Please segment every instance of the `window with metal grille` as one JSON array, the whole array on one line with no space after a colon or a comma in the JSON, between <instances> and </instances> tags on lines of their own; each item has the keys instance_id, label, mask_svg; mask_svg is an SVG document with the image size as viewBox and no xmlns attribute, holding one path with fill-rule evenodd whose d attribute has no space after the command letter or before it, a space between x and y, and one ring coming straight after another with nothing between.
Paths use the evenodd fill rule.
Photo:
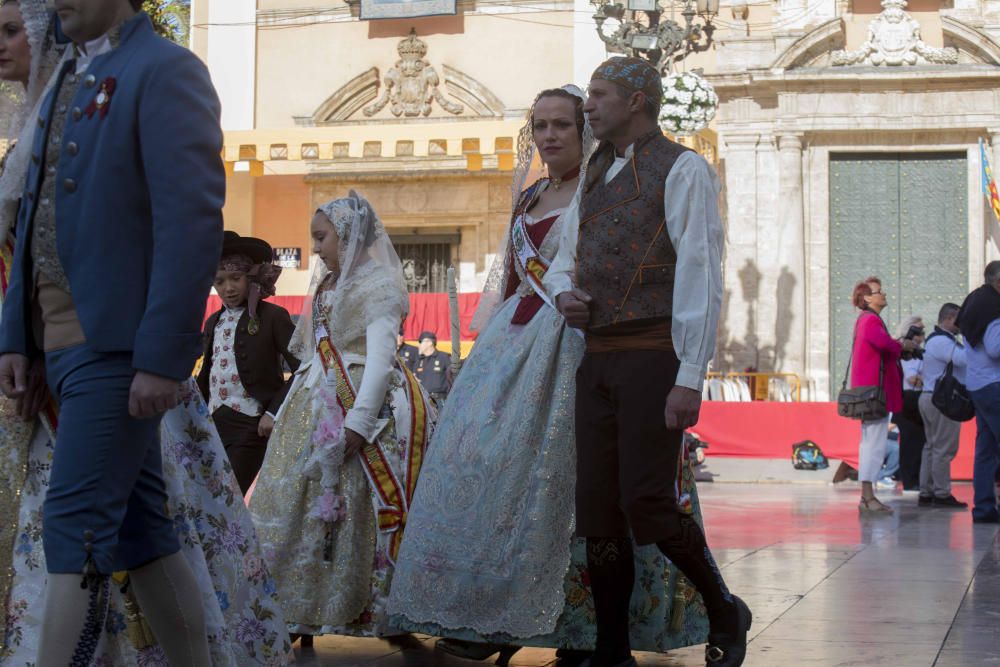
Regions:
<instances>
[{"instance_id":1,"label":"window with metal grille","mask_svg":"<svg viewBox=\"0 0 1000 667\"><path fill-rule=\"evenodd\" d=\"M447 292L447 268L452 265L452 239L448 236L438 236L422 238L418 235L399 237L391 236L396 251L400 258L408 291L414 293Z\"/></svg>"}]
</instances>

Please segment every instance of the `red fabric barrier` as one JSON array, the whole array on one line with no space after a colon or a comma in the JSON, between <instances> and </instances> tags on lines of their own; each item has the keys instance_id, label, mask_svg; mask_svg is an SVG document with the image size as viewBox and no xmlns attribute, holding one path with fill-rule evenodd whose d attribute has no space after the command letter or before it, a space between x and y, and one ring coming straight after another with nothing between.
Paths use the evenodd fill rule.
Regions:
<instances>
[{"instance_id":1,"label":"red fabric barrier","mask_svg":"<svg viewBox=\"0 0 1000 667\"><path fill-rule=\"evenodd\" d=\"M271 296L266 301L285 308L291 316L295 317L301 314L305 297L303 296ZM212 292L208 299L206 307L205 320L223 306L220 297Z\"/></svg>"},{"instance_id":2,"label":"red fabric barrier","mask_svg":"<svg viewBox=\"0 0 1000 667\"><path fill-rule=\"evenodd\" d=\"M410 313L405 323L404 337L408 340L415 340L424 331L431 331L435 333L439 341L450 341L450 320L448 294L443 293L410 294ZM465 293L458 295L461 340L475 340L477 333L468 330L481 297L481 293Z\"/></svg>"},{"instance_id":3,"label":"red fabric barrier","mask_svg":"<svg viewBox=\"0 0 1000 667\"><path fill-rule=\"evenodd\" d=\"M440 341L450 341L450 321L448 295L443 293L409 294L410 312L405 324L404 337L409 340L415 340L422 331L434 331ZM476 340L476 333L468 330L481 297L480 293L458 294L462 341ZM301 313L305 296L273 296L268 301L284 308L294 317ZM215 294L211 294L207 302L205 320L221 307L221 299Z\"/></svg>"},{"instance_id":4,"label":"red fabric barrier","mask_svg":"<svg viewBox=\"0 0 1000 667\"><path fill-rule=\"evenodd\" d=\"M860 433L860 422L838 417L835 403L730 402L707 401L703 403L698 425L690 431L710 445L708 456L791 459L791 444L809 439L818 444L828 458L844 461L857 468ZM974 420L963 424L958 455L952 464L952 475L955 480L971 479L976 429Z\"/></svg>"}]
</instances>

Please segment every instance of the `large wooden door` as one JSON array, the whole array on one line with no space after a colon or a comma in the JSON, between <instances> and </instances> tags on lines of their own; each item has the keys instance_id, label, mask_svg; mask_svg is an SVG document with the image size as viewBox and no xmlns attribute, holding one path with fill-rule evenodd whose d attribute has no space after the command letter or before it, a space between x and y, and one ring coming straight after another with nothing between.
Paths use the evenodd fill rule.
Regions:
<instances>
[{"instance_id":1,"label":"large wooden door","mask_svg":"<svg viewBox=\"0 0 1000 667\"><path fill-rule=\"evenodd\" d=\"M882 279L890 305L882 315L893 333L900 322L911 315L921 315L929 328L935 323L939 307L949 301L960 303L968 288L967 160L965 153L832 154L830 168L830 243L831 387L835 394L844 376L856 314L849 299L855 282L873 274Z\"/></svg>"}]
</instances>

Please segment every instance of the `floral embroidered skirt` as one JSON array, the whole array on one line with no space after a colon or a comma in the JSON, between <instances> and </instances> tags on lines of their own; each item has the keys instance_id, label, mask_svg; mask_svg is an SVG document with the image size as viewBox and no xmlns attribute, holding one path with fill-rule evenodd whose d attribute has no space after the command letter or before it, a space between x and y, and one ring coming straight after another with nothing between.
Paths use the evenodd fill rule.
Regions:
<instances>
[{"instance_id":1,"label":"floral embroidered skirt","mask_svg":"<svg viewBox=\"0 0 1000 667\"><path fill-rule=\"evenodd\" d=\"M250 665L285 665L291 662L291 648L273 579L262 556L251 521L225 453L193 379L184 385L181 404L164 415L160 430L169 511L174 520L183 550L203 592L203 603L213 665L231 667ZM13 450L20 447L24 458L18 475L4 469L5 477L21 491L17 507L3 506L2 523L17 526L12 549L0 555L1 575L10 576L5 629L0 654L0 665L18 666L35 663L45 594L46 574L41 532L42 509L53 452L53 442L49 432L40 422L18 439L4 437L0 455L7 461L18 457ZM102 667L167 666L166 658L144 622L136 622L138 607L130 595L121 593L123 573L115 578L105 632L94 664ZM10 433L10 424L0 417L0 433Z\"/></svg>"},{"instance_id":2,"label":"floral embroidered skirt","mask_svg":"<svg viewBox=\"0 0 1000 667\"><path fill-rule=\"evenodd\" d=\"M466 640L592 651L596 638L596 622L588 584L584 541L574 537L575 465L574 397L576 371L583 353L583 341L550 306L543 307L525 326L510 324L520 300L515 295L503 305L480 336L455 383L440 416L410 512L389 603L390 623L398 629ZM634 650L659 651L705 642L709 623L700 597L654 545L635 549L636 582L632 598L631 623ZM685 466L681 491L691 496L690 508L701 520L690 466Z\"/></svg>"}]
</instances>

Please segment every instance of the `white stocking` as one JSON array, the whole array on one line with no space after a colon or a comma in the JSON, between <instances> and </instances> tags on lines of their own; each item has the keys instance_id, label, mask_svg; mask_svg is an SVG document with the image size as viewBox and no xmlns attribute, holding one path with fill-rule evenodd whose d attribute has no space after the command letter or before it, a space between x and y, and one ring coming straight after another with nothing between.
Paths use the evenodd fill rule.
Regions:
<instances>
[{"instance_id":1,"label":"white stocking","mask_svg":"<svg viewBox=\"0 0 1000 667\"><path fill-rule=\"evenodd\" d=\"M45 605L37 658L37 667L89 667L97 654L100 643L103 637L109 597L109 577L100 575L62 574L48 574Z\"/></svg>"},{"instance_id":2,"label":"white stocking","mask_svg":"<svg viewBox=\"0 0 1000 667\"><path fill-rule=\"evenodd\" d=\"M205 625L203 601L195 577L185 557L180 552L164 557L129 572L130 585L142 612L171 665L179 667L212 667Z\"/></svg>"}]
</instances>

